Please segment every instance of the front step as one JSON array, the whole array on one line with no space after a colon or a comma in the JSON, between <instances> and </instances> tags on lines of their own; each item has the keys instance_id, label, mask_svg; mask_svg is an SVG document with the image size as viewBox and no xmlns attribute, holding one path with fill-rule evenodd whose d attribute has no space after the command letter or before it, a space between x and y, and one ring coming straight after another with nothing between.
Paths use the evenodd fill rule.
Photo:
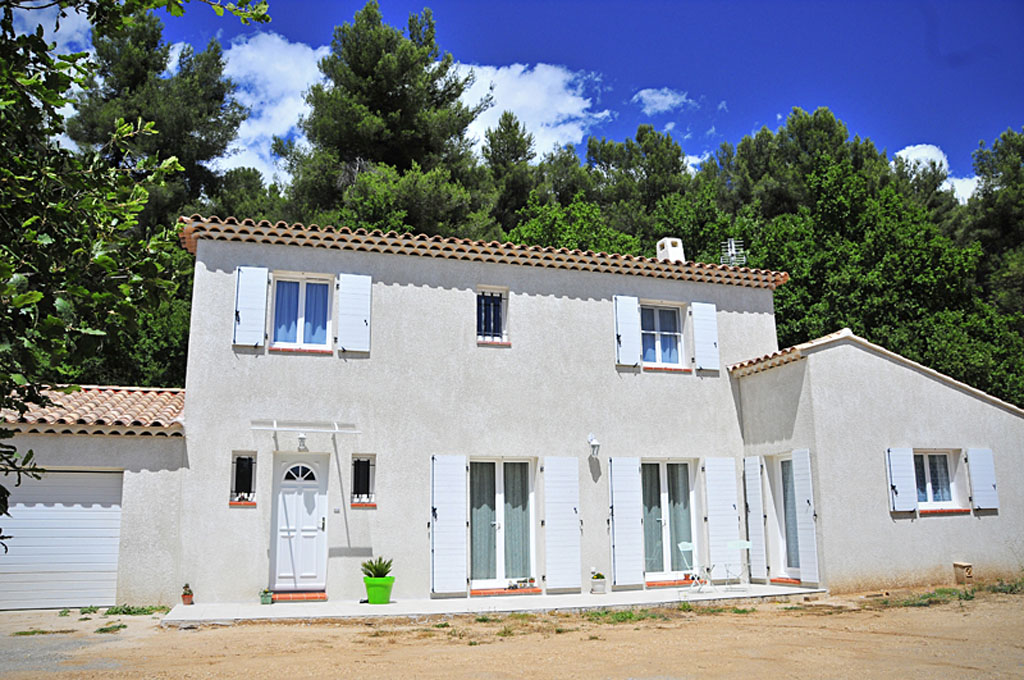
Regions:
<instances>
[{"instance_id":1,"label":"front step","mask_svg":"<svg viewBox=\"0 0 1024 680\"><path fill-rule=\"evenodd\" d=\"M272 602L300 602L323 601L327 601L327 596L326 591L310 591L300 592L288 591L286 592L274 592L272 595Z\"/></svg>"}]
</instances>

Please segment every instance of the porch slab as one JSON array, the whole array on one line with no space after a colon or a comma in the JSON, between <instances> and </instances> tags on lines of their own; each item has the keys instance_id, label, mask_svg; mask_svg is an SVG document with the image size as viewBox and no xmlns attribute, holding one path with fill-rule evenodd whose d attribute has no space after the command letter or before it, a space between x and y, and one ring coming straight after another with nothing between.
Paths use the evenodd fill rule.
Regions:
<instances>
[{"instance_id":1,"label":"porch slab","mask_svg":"<svg viewBox=\"0 0 1024 680\"><path fill-rule=\"evenodd\" d=\"M446 615L550 611L559 610L575 611L593 609L669 605L685 602L704 603L719 601L737 604L742 601L815 599L826 593L826 589L776 585L744 584L730 587L718 586L712 591L697 591L688 587L667 587L644 590L624 590L598 594L584 593L403 600L395 600L386 605L371 605L348 601L304 602L279 602L272 605L262 605L257 602L225 603L198 603L188 606L178 604L162 619L162 625L179 627L209 624L230 624L243 621L257 621L442 616Z\"/></svg>"}]
</instances>

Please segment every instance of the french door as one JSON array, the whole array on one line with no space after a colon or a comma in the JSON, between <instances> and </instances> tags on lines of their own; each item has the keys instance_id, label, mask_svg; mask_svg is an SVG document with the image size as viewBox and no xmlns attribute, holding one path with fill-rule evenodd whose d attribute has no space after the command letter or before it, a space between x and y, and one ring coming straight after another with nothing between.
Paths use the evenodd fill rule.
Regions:
<instances>
[{"instance_id":1,"label":"french door","mask_svg":"<svg viewBox=\"0 0 1024 680\"><path fill-rule=\"evenodd\" d=\"M530 462L472 461L470 467L470 574L472 588L505 588L512 581L533 577L532 527L533 523L533 488Z\"/></svg>"},{"instance_id":2,"label":"french door","mask_svg":"<svg viewBox=\"0 0 1024 680\"><path fill-rule=\"evenodd\" d=\"M695 556L693 548L687 548L687 544L693 545L693 521L690 471L688 463L652 462L641 464L641 473L643 508L644 558L646 576L658 578L675 577L693 569Z\"/></svg>"}]
</instances>

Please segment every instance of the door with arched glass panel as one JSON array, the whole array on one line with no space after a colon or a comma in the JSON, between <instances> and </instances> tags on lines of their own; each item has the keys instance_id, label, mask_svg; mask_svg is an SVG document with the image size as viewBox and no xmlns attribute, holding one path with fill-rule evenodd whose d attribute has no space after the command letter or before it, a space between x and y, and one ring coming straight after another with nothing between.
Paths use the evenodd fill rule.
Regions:
<instances>
[{"instance_id":1,"label":"door with arched glass panel","mask_svg":"<svg viewBox=\"0 0 1024 680\"><path fill-rule=\"evenodd\" d=\"M272 589L277 590L323 590L326 585L326 460L281 458L275 467L276 499L273 522L272 571Z\"/></svg>"}]
</instances>

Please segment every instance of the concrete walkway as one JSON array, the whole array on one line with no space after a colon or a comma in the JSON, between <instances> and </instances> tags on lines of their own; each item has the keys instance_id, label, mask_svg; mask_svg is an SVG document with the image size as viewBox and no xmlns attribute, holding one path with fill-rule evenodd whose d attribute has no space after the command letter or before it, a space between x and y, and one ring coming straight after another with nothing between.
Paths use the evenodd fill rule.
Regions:
<instances>
[{"instance_id":1,"label":"concrete walkway","mask_svg":"<svg viewBox=\"0 0 1024 680\"><path fill-rule=\"evenodd\" d=\"M753 584L745 584L738 586L715 586L714 590L705 589L701 592L687 588L666 588L620 591L597 595L587 593L577 594L526 595L407 600L393 601L386 605L371 605L348 601L304 602L279 602L272 605L261 605L256 602L232 603L197 603L190 606L176 605L161 622L165 626L188 626L206 624L225 624L243 621L256 621L363 618L372 617L414 617L513 612L596 609L610 607L651 606L680 603L685 601L706 603L717 600L730 605L749 600L803 600L806 596L815 599L825 593L825 589Z\"/></svg>"}]
</instances>

